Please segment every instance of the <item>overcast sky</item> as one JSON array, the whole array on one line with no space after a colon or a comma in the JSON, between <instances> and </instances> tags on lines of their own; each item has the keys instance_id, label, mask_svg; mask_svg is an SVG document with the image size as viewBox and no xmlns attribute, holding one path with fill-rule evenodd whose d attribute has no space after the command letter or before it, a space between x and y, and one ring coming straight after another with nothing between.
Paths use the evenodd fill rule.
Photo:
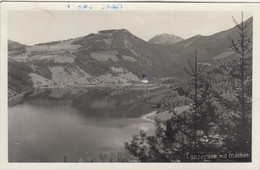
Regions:
<instances>
[{"instance_id":1,"label":"overcast sky","mask_svg":"<svg viewBox=\"0 0 260 170\"><path fill-rule=\"evenodd\" d=\"M8 14L8 33L9 39L28 45L33 45L37 43L47 42L51 41L62 40L84 36L91 33L96 33L100 30L111 29L120 29L124 28L128 30L133 34L147 41L155 35L163 33L167 33L176 35L186 39L198 34L205 35L210 35L230 28L234 26L232 19L233 15L240 23L241 19L241 12L204 12L164 11L115 11L110 12L100 11L10 11ZM250 17L252 13L244 13L244 20Z\"/></svg>"}]
</instances>

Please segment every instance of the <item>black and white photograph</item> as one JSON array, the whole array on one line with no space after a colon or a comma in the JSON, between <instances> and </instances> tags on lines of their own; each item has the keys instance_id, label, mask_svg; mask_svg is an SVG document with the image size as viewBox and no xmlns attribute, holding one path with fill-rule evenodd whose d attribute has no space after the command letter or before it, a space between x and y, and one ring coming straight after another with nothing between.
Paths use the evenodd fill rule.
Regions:
<instances>
[{"instance_id":1,"label":"black and white photograph","mask_svg":"<svg viewBox=\"0 0 260 170\"><path fill-rule=\"evenodd\" d=\"M55 162L64 163L160 163L164 162L173 163L232 163L252 163L252 131L253 73L253 35L254 17L253 12L246 10L154 10L138 10L134 11L122 10L124 3L104 4L101 10L95 10L91 4L74 4L64 3L65 8L74 10L9 10L7 20L8 32L7 36L8 58L8 115L8 163L19 163Z\"/></svg>"}]
</instances>

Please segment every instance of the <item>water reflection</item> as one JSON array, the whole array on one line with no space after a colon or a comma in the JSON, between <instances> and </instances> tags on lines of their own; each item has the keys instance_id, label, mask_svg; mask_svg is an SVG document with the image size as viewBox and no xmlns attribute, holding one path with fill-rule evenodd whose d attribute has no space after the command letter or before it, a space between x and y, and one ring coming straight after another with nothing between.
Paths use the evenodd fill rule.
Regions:
<instances>
[{"instance_id":1,"label":"water reflection","mask_svg":"<svg viewBox=\"0 0 260 170\"><path fill-rule=\"evenodd\" d=\"M80 158L83 158L87 155L94 153L100 153L117 152L123 149L124 142L129 141L133 133L138 133L140 129L147 130L151 130L154 124L150 121L138 118L101 118L89 117L68 105L63 105L48 107L42 107L38 105L33 105L26 103L28 104L19 105L9 108L8 116L9 116L8 128L9 132L9 161L14 162L32 162L37 161L62 162L65 155L68 161L76 161Z\"/></svg>"}]
</instances>

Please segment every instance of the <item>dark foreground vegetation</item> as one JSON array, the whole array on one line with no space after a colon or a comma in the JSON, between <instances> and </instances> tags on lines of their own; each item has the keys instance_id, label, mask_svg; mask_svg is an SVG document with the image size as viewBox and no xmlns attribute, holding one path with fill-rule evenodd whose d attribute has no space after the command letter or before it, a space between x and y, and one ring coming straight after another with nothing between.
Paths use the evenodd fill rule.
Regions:
<instances>
[{"instance_id":1,"label":"dark foreground vegetation","mask_svg":"<svg viewBox=\"0 0 260 170\"><path fill-rule=\"evenodd\" d=\"M230 57L221 59L218 66L215 66L210 69L200 60L200 49L194 53L195 62L187 61L187 67L180 73L192 77L186 82L179 82L178 86L175 79L171 79L163 80L162 85L155 88L142 87L141 90L133 86L133 89L129 88L93 87L85 89L67 88L54 88L34 89L32 80L28 74L34 72L46 78L52 78L49 66L65 66L68 64L60 63L55 64L50 61L35 61L32 63L36 66L34 70L25 62L8 62L8 80L9 96L17 96L14 98L10 97L9 107L24 102L45 107L70 104L75 108L81 111L88 117L139 117L152 111L157 110L157 112L168 112L172 115L167 120L155 119L156 130L152 136L141 130L138 135L134 135L131 141L125 143L125 152L113 153L108 154L102 153L88 157L82 161L93 162L251 162L252 116L252 35L250 35L248 30L251 26L253 20L242 21L239 25L234 19L238 34L231 37L227 37L230 41L230 48L234 54ZM101 62L89 58L85 58L85 50L80 53L76 53L75 63L82 66L82 69L97 76L109 71L110 64L115 64L111 61L100 65ZM159 57L155 57L157 64L145 71L155 75L162 71L163 61L162 64ZM140 69L138 65L130 65L133 71L137 75L144 71ZM176 110L177 107L186 106L190 104L190 109L179 113ZM12 48L23 51L26 49L18 44ZM212 59L215 56L214 51L209 49L207 54L212 54ZM90 41L86 43L76 42L87 47L88 43L94 43ZM158 47L158 56L163 55L162 50ZM187 51L192 51L196 47L187 49ZM132 62L122 60L123 64ZM52 42L48 44L55 44L60 42ZM116 55L119 59L123 57L120 55ZM174 82L166 83L171 80ZM66 161L70 161L66 157ZM182 50L185 50L182 45ZM166 70L167 73L172 73Z\"/></svg>"},{"instance_id":2,"label":"dark foreground vegetation","mask_svg":"<svg viewBox=\"0 0 260 170\"><path fill-rule=\"evenodd\" d=\"M197 53L195 53L195 60L194 65L189 61L189 68L185 68L186 72L193 78L188 84L189 88L181 90L180 91L192 100L193 105L190 110L178 115L174 109L174 105L167 101L162 104L172 115L171 119L165 121L155 120L156 129L155 134L151 136L142 131L137 135L133 136L132 141L126 143L125 148L129 153L142 162L251 162L251 148L252 110L252 35L248 34L247 29L253 20L239 23L234 19L238 32L238 39L230 38L230 48L238 55L232 59L220 62L219 66L214 69L207 72L203 72L206 67L197 63Z\"/></svg>"}]
</instances>

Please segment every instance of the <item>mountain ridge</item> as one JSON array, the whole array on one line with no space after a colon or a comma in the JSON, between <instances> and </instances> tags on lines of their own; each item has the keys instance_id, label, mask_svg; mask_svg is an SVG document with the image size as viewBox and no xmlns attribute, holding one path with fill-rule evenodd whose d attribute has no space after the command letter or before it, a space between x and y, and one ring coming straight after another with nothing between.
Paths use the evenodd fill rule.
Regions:
<instances>
[{"instance_id":1,"label":"mountain ridge","mask_svg":"<svg viewBox=\"0 0 260 170\"><path fill-rule=\"evenodd\" d=\"M193 60L195 50L198 50L198 62L209 65L208 70L216 66L219 60L235 57L236 55L233 51L229 49L230 43L227 37L234 38L238 37L237 29L234 27L217 33L210 36L195 36L173 44L154 44L145 41L125 29L102 30L95 34L93 33L85 36L67 40L46 43L42 43L32 46L24 46L19 43L17 44L10 41L11 44L16 44L15 48L9 48L8 55L9 74L8 77L9 88L14 91L19 92L24 88L31 85L33 88L57 86L92 85L106 83L119 84L131 84L135 82L141 82L143 73L147 74L147 79L151 82L156 81L161 78L170 77L184 79L189 76L183 71L183 67L187 64L187 59ZM247 31L252 32L252 26L250 26ZM22 82L23 77L28 81Z\"/></svg>"}]
</instances>

